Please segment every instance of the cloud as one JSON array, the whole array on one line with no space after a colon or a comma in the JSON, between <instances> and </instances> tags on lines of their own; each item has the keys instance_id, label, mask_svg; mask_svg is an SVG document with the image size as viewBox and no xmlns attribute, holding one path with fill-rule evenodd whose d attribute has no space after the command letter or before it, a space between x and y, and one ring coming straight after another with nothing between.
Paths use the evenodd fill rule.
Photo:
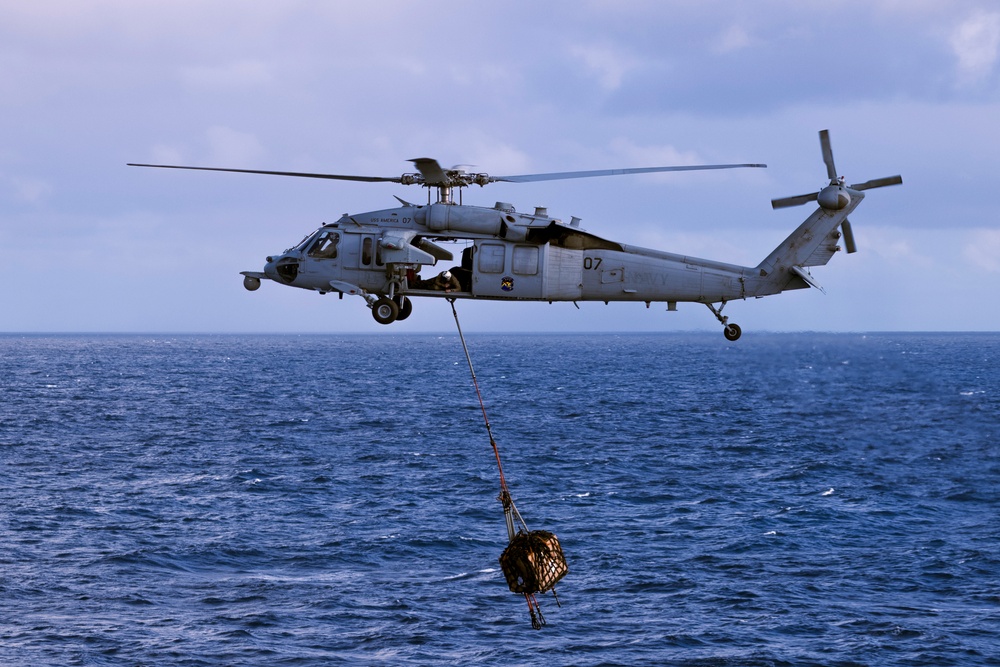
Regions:
<instances>
[{"instance_id":1,"label":"cloud","mask_svg":"<svg viewBox=\"0 0 1000 667\"><path fill-rule=\"evenodd\" d=\"M640 166L662 166L697 164L703 160L693 151L681 151L670 145L640 145L628 138L618 137L611 142L611 151L625 163Z\"/></svg>"},{"instance_id":2,"label":"cloud","mask_svg":"<svg viewBox=\"0 0 1000 667\"><path fill-rule=\"evenodd\" d=\"M1 181L5 181L13 192L15 200L24 203L34 204L39 202L48 197L53 191L53 187L49 182L42 180L18 177L3 177Z\"/></svg>"},{"instance_id":3,"label":"cloud","mask_svg":"<svg viewBox=\"0 0 1000 667\"><path fill-rule=\"evenodd\" d=\"M210 66L197 66L182 68L179 74L181 81L185 84L198 87L211 88L223 87L230 88L253 87L269 84L275 79L269 65L263 62L252 60L241 60L222 65Z\"/></svg>"},{"instance_id":4,"label":"cloud","mask_svg":"<svg viewBox=\"0 0 1000 667\"><path fill-rule=\"evenodd\" d=\"M246 167L255 164L267 153L254 135L237 131L225 126L213 126L206 131L206 135L210 149L210 160L214 165Z\"/></svg>"},{"instance_id":5,"label":"cloud","mask_svg":"<svg viewBox=\"0 0 1000 667\"><path fill-rule=\"evenodd\" d=\"M153 146L152 150L153 162L159 164L174 164L172 165L183 164L185 161L182 151L172 146L162 144L158 144Z\"/></svg>"},{"instance_id":6,"label":"cloud","mask_svg":"<svg viewBox=\"0 0 1000 667\"><path fill-rule=\"evenodd\" d=\"M987 273L1000 273L1000 230L990 229L980 229L970 232L970 241L965 247L963 255L973 267Z\"/></svg>"},{"instance_id":7,"label":"cloud","mask_svg":"<svg viewBox=\"0 0 1000 667\"><path fill-rule=\"evenodd\" d=\"M585 46L575 45L569 48L569 53L573 58L579 60L605 91L612 91L618 89L626 75L642 65L642 61L609 43L597 45L589 44Z\"/></svg>"},{"instance_id":8,"label":"cloud","mask_svg":"<svg viewBox=\"0 0 1000 667\"><path fill-rule=\"evenodd\" d=\"M958 81L960 85L970 85L980 82L992 73L1000 52L1000 13L992 12L978 12L961 23L951 34L951 47L957 59Z\"/></svg>"},{"instance_id":9,"label":"cloud","mask_svg":"<svg viewBox=\"0 0 1000 667\"><path fill-rule=\"evenodd\" d=\"M927 242L928 234L895 228L864 225L859 226L855 225L855 234L858 239L858 248L864 248L869 255L869 259L884 263L896 270L904 270L919 269L931 274L940 268L941 253L952 253L956 250L952 247L945 249L939 242ZM939 251L937 255L927 252L934 247Z\"/></svg>"},{"instance_id":10,"label":"cloud","mask_svg":"<svg viewBox=\"0 0 1000 667\"><path fill-rule=\"evenodd\" d=\"M754 41L744 27L734 24L718 35L712 42L712 50L718 54L725 54L737 51L742 50L753 45Z\"/></svg>"}]
</instances>

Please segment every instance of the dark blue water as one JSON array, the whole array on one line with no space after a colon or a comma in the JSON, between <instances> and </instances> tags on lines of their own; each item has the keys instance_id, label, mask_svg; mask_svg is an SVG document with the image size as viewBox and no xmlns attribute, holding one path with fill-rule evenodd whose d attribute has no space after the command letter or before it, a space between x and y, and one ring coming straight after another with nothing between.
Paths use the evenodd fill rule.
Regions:
<instances>
[{"instance_id":1,"label":"dark blue water","mask_svg":"<svg viewBox=\"0 0 1000 667\"><path fill-rule=\"evenodd\" d=\"M516 665L1000 665L1000 334L752 335L733 345L713 335L470 335L469 343L515 502L530 527L558 534L571 570L557 588L562 605L540 596L548 626L532 631L524 599L508 592L497 559L506 542L496 469L458 336L0 336L0 665L409 665L478 663Z\"/></svg>"}]
</instances>

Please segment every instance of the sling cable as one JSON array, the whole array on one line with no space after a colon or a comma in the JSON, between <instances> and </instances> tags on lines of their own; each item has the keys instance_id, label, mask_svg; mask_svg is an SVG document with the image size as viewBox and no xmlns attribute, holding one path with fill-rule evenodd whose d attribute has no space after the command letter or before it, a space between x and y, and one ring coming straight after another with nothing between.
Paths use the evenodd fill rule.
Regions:
<instances>
[{"instance_id":1,"label":"sling cable","mask_svg":"<svg viewBox=\"0 0 1000 667\"><path fill-rule=\"evenodd\" d=\"M523 595L527 603L533 629L540 629L546 623L535 595L551 590L558 606L559 602L554 586L569 571L557 537L550 532L540 530L530 531L514 504L509 491L504 474L498 447L493 435L468 348L459 321L454 298L449 298L458 332L467 360L476 394L481 408L487 433L497 464L500 482L500 493L498 497L503 507L509 542L499 558L500 565L511 592ZM519 526L515 533L515 518Z\"/></svg>"}]
</instances>

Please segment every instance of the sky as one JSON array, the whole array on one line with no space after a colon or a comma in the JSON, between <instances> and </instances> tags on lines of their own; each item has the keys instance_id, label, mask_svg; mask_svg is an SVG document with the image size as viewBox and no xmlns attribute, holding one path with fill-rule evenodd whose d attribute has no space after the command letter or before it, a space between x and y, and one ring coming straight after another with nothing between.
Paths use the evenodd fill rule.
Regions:
<instances>
[{"instance_id":1,"label":"sky","mask_svg":"<svg viewBox=\"0 0 1000 667\"><path fill-rule=\"evenodd\" d=\"M772 211L770 199L816 191L827 181L816 133L829 128L838 171L851 183L901 173L904 185L872 190L851 218L860 252L839 254L812 274L826 288L729 303L724 312L745 331L1000 331L1000 213L1000 5L992 0L825 0L637 0L509 1L500 3L408 2L39 0L0 3L0 246L3 252L0 332L266 333L447 332L455 326L445 300L419 299L407 322L377 325L361 298L319 294L266 282L255 293L244 290L240 270L262 270L265 256L286 250L323 223L353 213L394 207L394 195L423 202L426 192L407 186L126 167L133 162L392 176L411 171L410 158L427 157L497 175L704 163L762 162L768 169L616 177L468 188L465 204L513 203L520 211L544 205L555 218L581 217L588 232L630 244L754 267L812 211L808 206ZM704 305L684 304L668 314L663 304L458 302L464 330L512 332L696 331L722 328Z\"/></svg>"}]
</instances>

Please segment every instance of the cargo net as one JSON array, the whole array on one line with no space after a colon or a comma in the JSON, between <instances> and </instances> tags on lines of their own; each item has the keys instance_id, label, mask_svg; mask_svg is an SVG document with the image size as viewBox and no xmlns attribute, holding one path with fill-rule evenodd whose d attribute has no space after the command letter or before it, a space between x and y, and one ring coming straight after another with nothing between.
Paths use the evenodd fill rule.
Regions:
<instances>
[{"instance_id":1,"label":"cargo net","mask_svg":"<svg viewBox=\"0 0 1000 667\"><path fill-rule=\"evenodd\" d=\"M514 505L509 492L503 470L498 447L494 438L467 345L459 321L454 298L449 298L461 342L468 363L473 385L480 405L486 429L498 468L501 492L498 498L503 506L509 541L499 560L510 590L515 593L524 595L528 605L533 629L539 629L546 623L534 594L551 590L558 605L559 601L554 586L568 571L563 552L556 536L550 532L538 530L530 531ZM521 527L515 535L515 516Z\"/></svg>"},{"instance_id":2,"label":"cargo net","mask_svg":"<svg viewBox=\"0 0 1000 667\"><path fill-rule=\"evenodd\" d=\"M499 559L500 564L511 592L524 595L528 605L533 628L539 629L546 623L534 595L551 590L558 604L558 597L553 586L569 571L558 539L553 533L541 530L527 531L521 530L513 537Z\"/></svg>"}]
</instances>

